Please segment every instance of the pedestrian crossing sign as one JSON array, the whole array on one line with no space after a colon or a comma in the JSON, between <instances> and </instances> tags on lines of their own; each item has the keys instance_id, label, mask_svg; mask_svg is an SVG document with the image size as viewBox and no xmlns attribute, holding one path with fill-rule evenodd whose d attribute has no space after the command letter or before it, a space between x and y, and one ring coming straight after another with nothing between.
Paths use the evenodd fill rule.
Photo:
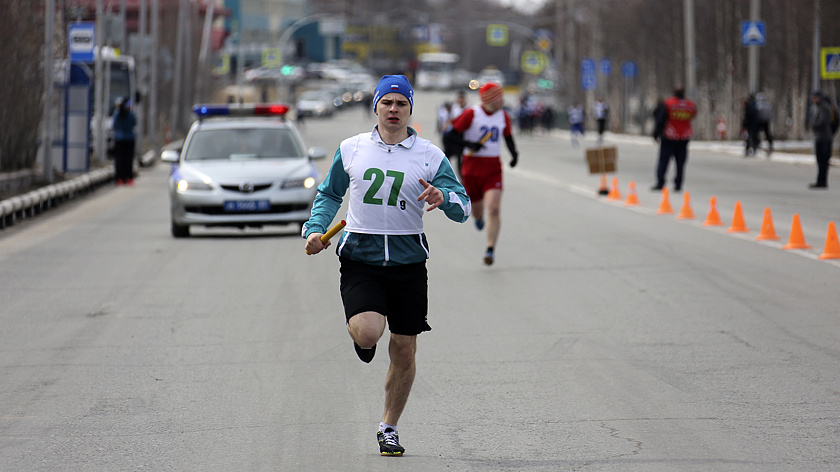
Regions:
<instances>
[{"instance_id":1,"label":"pedestrian crossing sign","mask_svg":"<svg viewBox=\"0 0 840 472\"><path fill-rule=\"evenodd\" d=\"M820 52L821 76L822 79L840 79L840 47L830 47L828 48L821 48Z\"/></svg>"},{"instance_id":2,"label":"pedestrian crossing sign","mask_svg":"<svg viewBox=\"0 0 840 472\"><path fill-rule=\"evenodd\" d=\"M548 66L548 61L546 57L542 52L536 51L523 51L521 58L521 67L523 71L530 74L537 75L543 71Z\"/></svg>"},{"instance_id":3,"label":"pedestrian crossing sign","mask_svg":"<svg viewBox=\"0 0 840 472\"><path fill-rule=\"evenodd\" d=\"M261 66L268 68L276 68L280 67L281 63L281 56L279 48L263 48L261 56Z\"/></svg>"},{"instance_id":4,"label":"pedestrian crossing sign","mask_svg":"<svg viewBox=\"0 0 840 472\"><path fill-rule=\"evenodd\" d=\"M505 46L508 42L508 28L506 25L496 24L487 25L486 34L486 41L489 46Z\"/></svg>"},{"instance_id":5,"label":"pedestrian crossing sign","mask_svg":"<svg viewBox=\"0 0 840 472\"><path fill-rule=\"evenodd\" d=\"M742 44L744 46L764 46L766 43L766 29L764 21L743 21L741 30Z\"/></svg>"}]
</instances>

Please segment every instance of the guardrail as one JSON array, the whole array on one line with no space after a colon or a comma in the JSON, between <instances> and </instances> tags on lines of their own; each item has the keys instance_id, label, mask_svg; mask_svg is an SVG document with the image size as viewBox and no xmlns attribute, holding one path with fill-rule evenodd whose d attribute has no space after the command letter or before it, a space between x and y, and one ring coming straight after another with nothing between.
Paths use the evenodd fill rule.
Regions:
<instances>
[{"instance_id":1,"label":"guardrail","mask_svg":"<svg viewBox=\"0 0 840 472\"><path fill-rule=\"evenodd\" d=\"M66 181L50 185L16 196L0 201L0 230L12 225L17 221L33 217L62 203L93 190L98 187L113 180L114 174L114 166L108 166L79 176Z\"/></svg>"}]
</instances>

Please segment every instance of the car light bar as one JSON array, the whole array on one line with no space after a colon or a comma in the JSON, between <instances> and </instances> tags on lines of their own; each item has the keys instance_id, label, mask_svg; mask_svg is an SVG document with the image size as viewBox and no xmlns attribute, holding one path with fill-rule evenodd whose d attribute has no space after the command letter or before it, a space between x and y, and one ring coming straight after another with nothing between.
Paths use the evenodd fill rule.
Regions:
<instances>
[{"instance_id":1,"label":"car light bar","mask_svg":"<svg viewBox=\"0 0 840 472\"><path fill-rule=\"evenodd\" d=\"M193 111L199 119L223 116L239 117L258 116L284 116L289 110L289 106L284 104L248 104L240 105L214 104L208 104L204 105L194 105Z\"/></svg>"}]
</instances>

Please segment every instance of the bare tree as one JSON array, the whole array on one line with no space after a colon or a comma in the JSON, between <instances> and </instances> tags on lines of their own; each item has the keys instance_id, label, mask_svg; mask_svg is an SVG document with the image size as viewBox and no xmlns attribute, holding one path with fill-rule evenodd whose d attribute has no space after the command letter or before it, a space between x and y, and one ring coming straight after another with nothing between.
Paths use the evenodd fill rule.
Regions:
<instances>
[{"instance_id":1,"label":"bare tree","mask_svg":"<svg viewBox=\"0 0 840 472\"><path fill-rule=\"evenodd\" d=\"M43 112L42 104L43 96L43 74L42 70L44 35L42 3L29 0L5 0L0 3L0 17L3 24L0 28L0 42L6 45L5 51L0 60L0 74L4 79L4 86L0 88L0 171L11 171L31 168L36 158L40 128Z\"/></svg>"}]
</instances>

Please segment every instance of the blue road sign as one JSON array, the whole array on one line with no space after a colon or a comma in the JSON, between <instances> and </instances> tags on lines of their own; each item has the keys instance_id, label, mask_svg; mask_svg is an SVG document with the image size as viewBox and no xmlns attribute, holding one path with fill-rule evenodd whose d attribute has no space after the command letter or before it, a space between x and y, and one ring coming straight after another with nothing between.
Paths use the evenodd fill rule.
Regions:
<instances>
[{"instance_id":1,"label":"blue road sign","mask_svg":"<svg viewBox=\"0 0 840 472\"><path fill-rule=\"evenodd\" d=\"M632 61L627 61L622 64L622 75L627 78L635 78L638 73L638 68L636 63Z\"/></svg>"},{"instance_id":2,"label":"blue road sign","mask_svg":"<svg viewBox=\"0 0 840 472\"><path fill-rule=\"evenodd\" d=\"M766 27L764 21L743 21L741 27L742 46L764 46L766 43Z\"/></svg>"},{"instance_id":3,"label":"blue road sign","mask_svg":"<svg viewBox=\"0 0 840 472\"><path fill-rule=\"evenodd\" d=\"M68 30L68 40L69 58L71 62L90 62L94 60L95 38L95 23L70 23Z\"/></svg>"},{"instance_id":4,"label":"blue road sign","mask_svg":"<svg viewBox=\"0 0 840 472\"><path fill-rule=\"evenodd\" d=\"M609 76L611 73L612 68L610 59L601 59L599 64L600 68L601 74L605 76Z\"/></svg>"},{"instance_id":5,"label":"blue road sign","mask_svg":"<svg viewBox=\"0 0 840 472\"><path fill-rule=\"evenodd\" d=\"M586 91L593 90L597 87L597 78L595 61L587 58L582 60L581 65L581 88Z\"/></svg>"}]
</instances>

